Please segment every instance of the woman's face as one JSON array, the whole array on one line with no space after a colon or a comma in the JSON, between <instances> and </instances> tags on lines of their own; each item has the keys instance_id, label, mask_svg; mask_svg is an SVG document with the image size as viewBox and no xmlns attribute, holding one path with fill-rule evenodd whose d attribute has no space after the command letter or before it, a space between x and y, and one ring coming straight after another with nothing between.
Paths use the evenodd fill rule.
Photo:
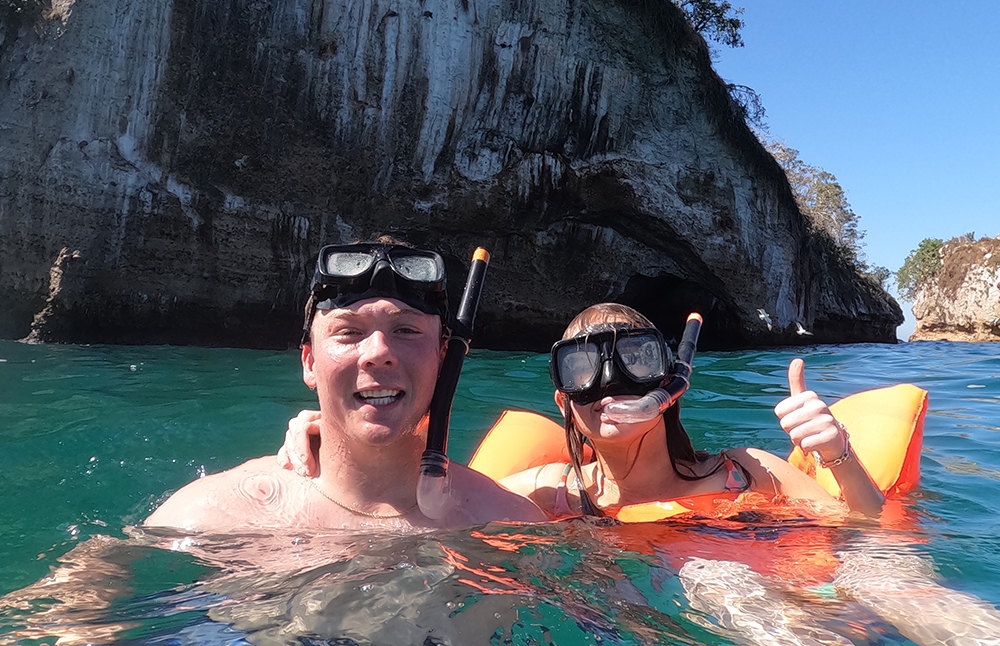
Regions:
<instances>
[{"instance_id":1,"label":"woman's face","mask_svg":"<svg viewBox=\"0 0 1000 646\"><path fill-rule=\"evenodd\" d=\"M605 406L615 401L638 400L638 395L622 395L608 396L589 404L580 404L572 401L567 397L557 391L555 395L556 402L565 416L567 405L574 416L577 428L589 439L598 443L611 442L630 441L640 438L662 422L662 415L650 421L629 424L612 422L603 412ZM610 318L599 323L609 325L624 324L630 327L638 327L634 322L616 318ZM582 328L568 331L564 338L569 338L583 332Z\"/></svg>"},{"instance_id":2,"label":"woman's face","mask_svg":"<svg viewBox=\"0 0 1000 646\"><path fill-rule=\"evenodd\" d=\"M624 395L610 396L589 404L579 404L570 400L557 391L554 399L566 415L566 405L574 416L577 429L596 445L609 445L615 443L630 443L640 438L655 428L658 424L663 425L662 416L658 416L651 420L635 423L614 423L603 412L605 407L612 402L639 399L634 395Z\"/></svg>"}]
</instances>

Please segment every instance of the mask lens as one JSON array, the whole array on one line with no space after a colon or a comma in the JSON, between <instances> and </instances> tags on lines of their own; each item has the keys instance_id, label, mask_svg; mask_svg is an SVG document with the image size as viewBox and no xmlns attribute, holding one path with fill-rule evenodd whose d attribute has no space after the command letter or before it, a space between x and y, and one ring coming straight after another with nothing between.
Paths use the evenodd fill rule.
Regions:
<instances>
[{"instance_id":1,"label":"mask lens","mask_svg":"<svg viewBox=\"0 0 1000 646\"><path fill-rule=\"evenodd\" d=\"M665 355L661 341L655 335L639 335L633 336L619 337L614 348L620 359L622 367L637 381L645 381L664 377L666 372Z\"/></svg>"},{"instance_id":2,"label":"mask lens","mask_svg":"<svg viewBox=\"0 0 1000 646\"><path fill-rule=\"evenodd\" d=\"M361 274L368 270L373 264L375 259L371 254L354 252L335 252L328 255L326 259L325 273L332 276L353 277Z\"/></svg>"},{"instance_id":3,"label":"mask lens","mask_svg":"<svg viewBox=\"0 0 1000 646\"><path fill-rule=\"evenodd\" d=\"M557 350L556 362L560 382L563 390L569 392L582 390L592 383L597 375L601 365L601 354L598 345L594 343L585 342L561 347Z\"/></svg>"},{"instance_id":4,"label":"mask lens","mask_svg":"<svg viewBox=\"0 0 1000 646\"><path fill-rule=\"evenodd\" d=\"M398 253L393 255L391 259L394 267L401 277L418 282L436 282L442 279L441 271L436 259L430 256Z\"/></svg>"}]
</instances>

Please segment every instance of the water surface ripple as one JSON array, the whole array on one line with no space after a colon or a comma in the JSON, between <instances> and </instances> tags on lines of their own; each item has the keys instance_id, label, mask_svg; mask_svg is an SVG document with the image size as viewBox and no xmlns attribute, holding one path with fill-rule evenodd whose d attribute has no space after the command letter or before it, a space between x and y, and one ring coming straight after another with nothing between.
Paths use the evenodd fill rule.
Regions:
<instances>
[{"instance_id":1,"label":"water surface ripple","mask_svg":"<svg viewBox=\"0 0 1000 646\"><path fill-rule=\"evenodd\" d=\"M910 524L880 527L757 518L752 523L707 526L694 522L607 528L577 520L525 527L500 524L414 536L307 535L302 533L186 538L187 552L162 549L186 537L132 529L167 495L192 479L276 450L288 418L315 399L301 382L298 353L173 347L31 346L0 340L0 483L6 495L0 510L0 594L11 593L0 607L0 644L26 639L155 644L930 644L941 638L902 625L937 612L909 604L906 590L933 581L923 596L935 598L950 632L980 644L994 627L986 618L1000 602L1000 512L1000 346L926 341L895 346L861 345L700 354L681 416L696 446L709 451L750 444L785 455L790 445L770 410L787 392L786 365L795 356L805 357L807 385L829 401L870 388L909 381L931 392L922 459L923 485L909 500ZM473 351L466 362L452 414L451 457L465 462L488 427L504 408L531 409L556 418L545 355ZM86 572L85 583L17 593L60 565Z\"/></svg>"}]
</instances>

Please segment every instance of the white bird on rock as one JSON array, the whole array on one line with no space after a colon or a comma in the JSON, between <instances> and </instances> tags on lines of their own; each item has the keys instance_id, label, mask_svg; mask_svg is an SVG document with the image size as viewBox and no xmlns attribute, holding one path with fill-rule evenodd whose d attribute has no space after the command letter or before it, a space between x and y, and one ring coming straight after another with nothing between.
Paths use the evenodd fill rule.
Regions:
<instances>
[{"instance_id":1,"label":"white bird on rock","mask_svg":"<svg viewBox=\"0 0 1000 646\"><path fill-rule=\"evenodd\" d=\"M797 321L795 321L796 333L801 336L809 335L810 336L814 334L807 330Z\"/></svg>"},{"instance_id":2,"label":"white bird on rock","mask_svg":"<svg viewBox=\"0 0 1000 646\"><path fill-rule=\"evenodd\" d=\"M769 333L771 330L771 315L767 313L767 312L763 310L758 308L757 312L757 316L759 316L761 320L767 323L767 329Z\"/></svg>"}]
</instances>

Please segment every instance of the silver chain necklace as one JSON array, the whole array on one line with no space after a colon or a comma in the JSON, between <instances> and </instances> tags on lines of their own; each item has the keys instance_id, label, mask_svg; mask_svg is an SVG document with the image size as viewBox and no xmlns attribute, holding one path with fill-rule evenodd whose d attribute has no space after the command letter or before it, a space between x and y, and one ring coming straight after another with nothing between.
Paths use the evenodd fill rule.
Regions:
<instances>
[{"instance_id":1,"label":"silver chain necklace","mask_svg":"<svg viewBox=\"0 0 1000 646\"><path fill-rule=\"evenodd\" d=\"M314 479L309 479L310 485L322 496L339 507L345 510L357 515L375 519L390 519L402 517L412 512L417 507L417 503L405 511L388 514L382 514L371 512L366 512L347 505L338 501L321 489Z\"/></svg>"}]
</instances>

